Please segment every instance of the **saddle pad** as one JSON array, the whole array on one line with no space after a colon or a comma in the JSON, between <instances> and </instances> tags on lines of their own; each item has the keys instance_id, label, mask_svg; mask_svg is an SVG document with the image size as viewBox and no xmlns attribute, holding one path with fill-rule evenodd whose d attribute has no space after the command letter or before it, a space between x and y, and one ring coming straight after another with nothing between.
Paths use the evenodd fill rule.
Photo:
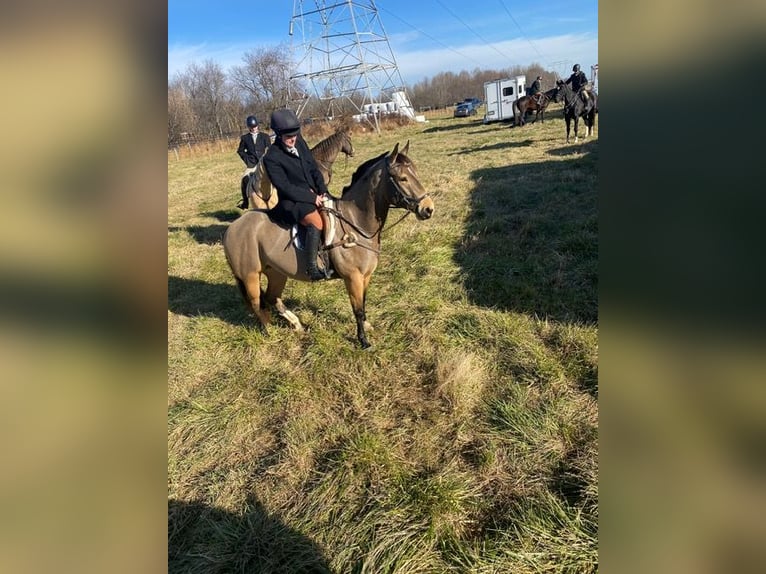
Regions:
<instances>
[{"instance_id":1,"label":"saddle pad","mask_svg":"<svg viewBox=\"0 0 766 574\"><path fill-rule=\"evenodd\" d=\"M323 245L330 246L335 235L336 223L336 218L332 213L326 212L322 212L322 217L325 227L323 234ZM295 223L291 228L291 243L299 250L305 250L305 229ZM324 200L324 205L335 210L335 200L329 198Z\"/></svg>"}]
</instances>

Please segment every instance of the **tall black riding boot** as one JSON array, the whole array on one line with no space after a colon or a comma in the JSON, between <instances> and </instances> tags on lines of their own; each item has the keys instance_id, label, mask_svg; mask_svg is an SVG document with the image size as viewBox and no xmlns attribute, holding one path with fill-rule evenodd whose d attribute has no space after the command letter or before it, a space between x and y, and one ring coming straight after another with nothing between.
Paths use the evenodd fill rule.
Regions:
<instances>
[{"instance_id":1,"label":"tall black riding boot","mask_svg":"<svg viewBox=\"0 0 766 574\"><path fill-rule=\"evenodd\" d=\"M307 258L308 258L306 270L308 276L311 281L321 280L326 278L325 274L317 267L317 260L320 238L320 230L312 225L306 226L306 246Z\"/></svg>"},{"instance_id":2,"label":"tall black riding boot","mask_svg":"<svg viewBox=\"0 0 766 574\"><path fill-rule=\"evenodd\" d=\"M248 182L250 177L246 176L242 180L241 185L241 189L242 199L237 205L238 208L245 210L249 209L249 203L247 191Z\"/></svg>"}]
</instances>

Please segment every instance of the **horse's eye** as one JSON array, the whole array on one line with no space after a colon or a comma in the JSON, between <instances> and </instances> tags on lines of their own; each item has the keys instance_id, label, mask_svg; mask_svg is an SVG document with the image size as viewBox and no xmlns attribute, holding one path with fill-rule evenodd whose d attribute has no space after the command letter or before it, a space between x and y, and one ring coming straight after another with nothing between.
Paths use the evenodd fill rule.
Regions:
<instances>
[{"instance_id":1,"label":"horse's eye","mask_svg":"<svg viewBox=\"0 0 766 574\"><path fill-rule=\"evenodd\" d=\"M406 176L404 176L400 178L400 182L405 183L407 183L408 180Z\"/></svg>"}]
</instances>

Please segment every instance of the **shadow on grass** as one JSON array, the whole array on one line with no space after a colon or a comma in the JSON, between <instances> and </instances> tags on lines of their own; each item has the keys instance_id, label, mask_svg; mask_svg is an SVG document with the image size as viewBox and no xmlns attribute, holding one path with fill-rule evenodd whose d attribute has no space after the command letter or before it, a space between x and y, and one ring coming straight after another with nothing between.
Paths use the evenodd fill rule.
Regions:
<instances>
[{"instance_id":1,"label":"shadow on grass","mask_svg":"<svg viewBox=\"0 0 766 574\"><path fill-rule=\"evenodd\" d=\"M229 512L197 501L168 500L168 573L218 573L241 572L252 573L319 574L332 572L328 562L319 546L309 538L268 513L257 499L250 497L242 514Z\"/></svg>"},{"instance_id":2,"label":"shadow on grass","mask_svg":"<svg viewBox=\"0 0 766 574\"><path fill-rule=\"evenodd\" d=\"M503 142L476 148L464 150L448 154L449 156L458 155L462 155L470 153L484 152L492 150L496 150L510 148L526 147L532 145L533 141L529 139L518 142Z\"/></svg>"},{"instance_id":3,"label":"shadow on grass","mask_svg":"<svg viewBox=\"0 0 766 574\"><path fill-rule=\"evenodd\" d=\"M205 217L211 217L223 222L230 222L235 220L239 218L243 212L238 209L228 209L226 210L220 210L209 212L202 213L201 215Z\"/></svg>"},{"instance_id":4,"label":"shadow on grass","mask_svg":"<svg viewBox=\"0 0 766 574\"><path fill-rule=\"evenodd\" d=\"M211 224L213 225L203 226L195 225L184 227L169 227L168 230L172 232L186 230L199 244L215 245L220 244L224 233L228 227L228 225L218 224Z\"/></svg>"},{"instance_id":5,"label":"shadow on grass","mask_svg":"<svg viewBox=\"0 0 766 574\"><path fill-rule=\"evenodd\" d=\"M236 286L227 284L215 284L196 279L168 276L168 309L174 313L193 317L203 315L212 315L235 325L253 325L253 320L247 312L243 299Z\"/></svg>"},{"instance_id":6,"label":"shadow on grass","mask_svg":"<svg viewBox=\"0 0 766 574\"><path fill-rule=\"evenodd\" d=\"M597 153L598 144L596 139L588 138L589 139L575 143L566 144L562 147L550 150L546 153L556 157L564 157L582 153L592 154ZM565 138L565 133L563 133L562 138Z\"/></svg>"},{"instance_id":7,"label":"shadow on grass","mask_svg":"<svg viewBox=\"0 0 766 574\"><path fill-rule=\"evenodd\" d=\"M468 121L464 123L458 123L449 125L441 126L436 126L425 129L422 133L439 133L465 129L468 127L480 127L484 125L480 119L478 120L474 119Z\"/></svg>"},{"instance_id":8,"label":"shadow on grass","mask_svg":"<svg viewBox=\"0 0 766 574\"><path fill-rule=\"evenodd\" d=\"M472 211L467 223L465 236L457 247L455 257L462 270L466 290L474 303L487 307L511 310L561 321L594 324L597 320L598 227L597 206L597 143L593 142L592 153L577 158L476 170L471 174L476 186L471 196Z\"/></svg>"}]
</instances>

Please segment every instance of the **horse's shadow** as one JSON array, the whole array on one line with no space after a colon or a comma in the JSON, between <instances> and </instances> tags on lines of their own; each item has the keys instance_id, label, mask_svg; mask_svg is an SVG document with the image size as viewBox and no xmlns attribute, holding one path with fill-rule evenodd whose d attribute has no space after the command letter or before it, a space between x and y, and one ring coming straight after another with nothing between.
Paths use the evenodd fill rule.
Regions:
<instances>
[{"instance_id":1,"label":"horse's shadow","mask_svg":"<svg viewBox=\"0 0 766 574\"><path fill-rule=\"evenodd\" d=\"M233 209L229 209L227 210L220 210L209 212L202 213L201 215L205 217L211 217L223 222L231 222L235 220L241 216L241 211Z\"/></svg>"},{"instance_id":2,"label":"horse's shadow","mask_svg":"<svg viewBox=\"0 0 766 574\"><path fill-rule=\"evenodd\" d=\"M184 227L173 226L168 228L169 232L187 231L198 243L202 244L213 245L220 244L224 233L229 225L215 224L205 226L201 226L195 225Z\"/></svg>"},{"instance_id":3,"label":"horse's shadow","mask_svg":"<svg viewBox=\"0 0 766 574\"><path fill-rule=\"evenodd\" d=\"M471 196L472 210L466 225L465 235L455 251L455 259L463 271L465 287L473 303L493 308L507 309L556 320L592 323L597 322L598 231L596 173L596 154L590 153L584 157L476 170L471 174L476 186Z\"/></svg>"},{"instance_id":4,"label":"horse's shadow","mask_svg":"<svg viewBox=\"0 0 766 574\"><path fill-rule=\"evenodd\" d=\"M268 513L263 506L254 496L250 496L241 513L234 513L197 501L168 500L168 573L206 572L237 572L258 573L313 574L332 573L331 568L320 547L308 537Z\"/></svg>"},{"instance_id":5,"label":"horse's shadow","mask_svg":"<svg viewBox=\"0 0 766 574\"><path fill-rule=\"evenodd\" d=\"M251 324L252 320L247 313L243 300L235 285L210 283L197 279L190 279L173 276L168 276L168 307L171 312L191 317L203 315L213 315L234 325Z\"/></svg>"}]
</instances>

